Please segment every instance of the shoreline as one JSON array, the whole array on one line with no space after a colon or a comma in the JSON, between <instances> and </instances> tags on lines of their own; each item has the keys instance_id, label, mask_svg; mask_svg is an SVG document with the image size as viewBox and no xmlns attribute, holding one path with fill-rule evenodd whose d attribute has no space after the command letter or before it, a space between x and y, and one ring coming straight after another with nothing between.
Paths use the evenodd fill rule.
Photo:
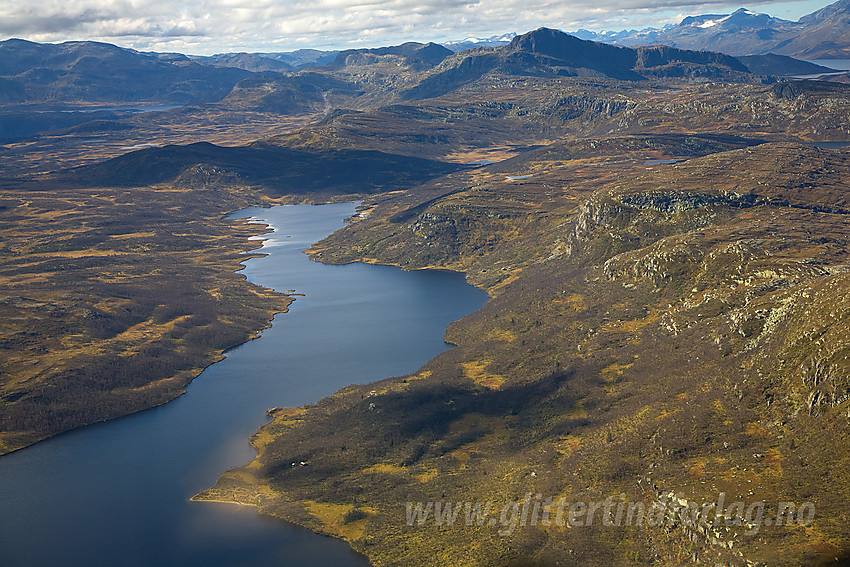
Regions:
<instances>
[{"instance_id":1,"label":"shoreline","mask_svg":"<svg viewBox=\"0 0 850 567\"><path fill-rule=\"evenodd\" d=\"M224 359L230 351L262 336L263 331L271 327L276 316L288 312L290 306L295 299L289 294L250 281L241 273L246 267L245 262L251 259L264 257L269 254L256 251L263 249L261 245L243 251L244 257L239 258L238 268L227 270L225 264L220 264L218 269L225 268L227 274L234 274L242 278L242 284L237 284L241 292L261 298L263 302L273 301L266 307L258 303L255 307L265 311L264 320L261 325L245 328L246 338L221 349L215 349L208 354L206 363L193 369L179 371L169 376L150 381L139 387L123 391L119 388L114 390L114 395L132 397L132 392L151 388L155 391L161 390L159 397L154 404L141 402L140 406L53 432L26 436L21 440L15 441L22 436L23 431L11 430L0 433L0 458L16 453L40 443L83 428L102 424L134 415L141 412L163 406L187 394L187 387L208 368ZM226 226L225 231L246 243L254 244L252 238L275 231L266 229L267 225L255 225L260 231L250 235L238 236L240 227L251 226L252 223L239 223L239 219L226 220L227 215L247 207L242 206L218 218ZM261 200L250 206L261 206L265 202ZM228 254L238 253L238 248L233 248ZM170 384L173 389L171 393L167 389ZM267 206L277 206L276 202Z\"/></svg>"},{"instance_id":2,"label":"shoreline","mask_svg":"<svg viewBox=\"0 0 850 567\"><path fill-rule=\"evenodd\" d=\"M228 274L234 274L242 278L238 286L240 292L253 300L254 295L272 303L268 308L258 307L265 310L265 320L259 325L245 329L247 336L235 344L212 351L206 363L189 371L181 371L170 376L150 381L142 387L157 383L163 384L176 380L180 386L172 393L165 392L153 403L142 403L128 411L118 412L51 432L32 434L35 429L0 431L0 458L70 432L119 419L162 406L183 396L187 391L188 386L210 366L219 362L232 350L260 337L264 331L272 326L275 316L286 313L298 294L291 294L251 282L242 272L246 267L245 262L254 258L266 257L268 253L261 252L265 239L261 236L275 232L273 227L262 222L257 223L247 222L247 218L226 219L230 215L244 209L255 207L266 209L276 206L306 204L317 206L346 202L355 203L361 202L364 198L362 194L301 196L297 195L285 195L274 198L251 191L247 201L241 192L247 188L233 187L227 212L210 211L208 205L204 205L195 216L187 215L182 218L182 225L203 219L224 224L224 233L242 243L218 254L222 258L226 255L239 254L237 266L231 271L224 271L217 281L229 284ZM160 186L145 187L156 197L163 195ZM97 194L111 195L116 188L97 189ZM143 221L137 229L143 232L150 225L150 221ZM251 234L240 234L240 228L248 227ZM166 205L154 198L151 204ZM202 249L201 253L215 249L209 246ZM217 269L226 268L225 263L215 265ZM84 199L87 195L83 190L78 198ZM16 193L10 190L9 197L14 198ZM187 378L182 377L188 372L192 375ZM76 367L71 364L68 368L72 370ZM0 389L0 401L4 394Z\"/></svg>"}]
</instances>

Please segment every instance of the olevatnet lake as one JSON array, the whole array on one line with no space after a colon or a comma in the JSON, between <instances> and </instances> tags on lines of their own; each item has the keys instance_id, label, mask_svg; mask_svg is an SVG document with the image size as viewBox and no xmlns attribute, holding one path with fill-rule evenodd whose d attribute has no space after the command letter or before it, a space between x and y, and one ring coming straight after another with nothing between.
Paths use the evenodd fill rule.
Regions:
<instances>
[{"instance_id":1,"label":"olevatnet lake","mask_svg":"<svg viewBox=\"0 0 850 567\"><path fill-rule=\"evenodd\" d=\"M313 262L301 251L343 225L343 219L354 214L354 203L315 206L304 205L240 210L229 218L256 217L275 228L262 245L267 257L248 260L244 272L251 281L280 291L295 290L301 296L258 338L229 351L224 360L207 368L189 387L187 394L167 404L128 417L75 430L0 458L0 565L7 567L56 565L88 567L105 566L368 566L368 562L343 542L258 515L253 508L229 504L188 501L194 494L214 484L221 472L252 460L254 453L247 440L266 421L267 408L298 406L313 402L345 386L413 372L430 358L449 347L443 340L446 324L480 308L487 298L483 292L467 284L461 274L437 271L406 272L393 267L357 264L333 266Z\"/></svg>"}]
</instances>

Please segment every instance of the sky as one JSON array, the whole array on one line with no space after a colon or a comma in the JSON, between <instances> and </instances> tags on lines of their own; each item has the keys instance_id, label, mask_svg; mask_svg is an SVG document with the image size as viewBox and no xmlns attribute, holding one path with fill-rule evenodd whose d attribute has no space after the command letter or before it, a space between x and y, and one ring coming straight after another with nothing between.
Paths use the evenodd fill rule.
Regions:
<instances>
[{"instance_id":1,"label":"sky","mask_svg":"<svg viewBox=\"0 0 850 567\"><path fill-rule=\"evenodd\" d=\"M228 52L262 52L289 51L302 48L335 49L392 45L406 41L441 42L515 32L522 33L543 26L572 31L583 28L596 31L656 27L678 22L687 15L730 13L741 6L790 21L830 4L829 0L762 1L732 4L727 0L474 0L33 0L0 0L0 39L15 37L40 42L76 40L102 41L145 51L169 51L201 55Z\"/></svg>"}]
</instances>

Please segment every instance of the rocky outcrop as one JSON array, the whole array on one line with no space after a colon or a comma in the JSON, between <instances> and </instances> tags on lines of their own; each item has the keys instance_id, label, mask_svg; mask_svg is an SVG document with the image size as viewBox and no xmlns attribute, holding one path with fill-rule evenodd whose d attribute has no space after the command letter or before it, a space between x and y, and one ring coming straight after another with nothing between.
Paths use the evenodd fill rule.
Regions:
<instances>
[{"instance_id":1,"label":"rocky outcrop","mask_svg":"<svg viewBox=\"0 0 850 567\"><path fill-rule=\"evenodd\" d=\"M728 192L721 194L660 191L622 196L620 201L625 205L641 209L648 209L666 213L680 212L717 205L740 208L753 207L766 201L752 194L739 194Z\"/></svg>"}]
</instances>

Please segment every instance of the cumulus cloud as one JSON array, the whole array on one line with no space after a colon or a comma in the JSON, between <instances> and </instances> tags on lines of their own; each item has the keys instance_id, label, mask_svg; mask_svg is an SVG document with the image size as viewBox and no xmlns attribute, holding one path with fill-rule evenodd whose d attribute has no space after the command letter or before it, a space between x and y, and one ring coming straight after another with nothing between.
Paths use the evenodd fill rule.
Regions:
<instances>
[{"instance_id":1,"label":"cumulus cloud","mask_svg":"<svg viewBox=\"0 0 850 567\"><path fill-rule=\"evenodd\" d=\"M396 43L407 40L445 40L513 31L521 32L543 26L565 29L617 29L650 25L673 20L680 13L698 13L739 7L727 0L577 0L573 2L534 0L180 0L169 2L157 0L0 0L0 35L43 41L61 41L69 39L89 39L107 41L141 49L176 50L198 53L229 51L266 51L294 49L301 47L335 48ZM774 2L762 0L748 3L750 7Z\"/></svg>"}]
</instances>

